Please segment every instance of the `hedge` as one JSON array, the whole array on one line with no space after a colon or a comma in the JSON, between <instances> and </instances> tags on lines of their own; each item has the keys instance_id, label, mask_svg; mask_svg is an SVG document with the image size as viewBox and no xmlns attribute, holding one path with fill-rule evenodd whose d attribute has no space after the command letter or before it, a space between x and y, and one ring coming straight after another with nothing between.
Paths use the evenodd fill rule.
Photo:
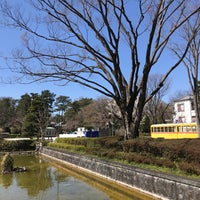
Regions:
<instances>
[{"instance_id":1,"label":"hedge","mask_svg":"<svg viewBox=\"0 0 200 200\"><path fill-rule=\"evenodd\" d=\"M50 143L50 146L66 149L72 151L80 151L84 153L97 156L102 158L119 160L124 162L131 163L137 163L148 164L157 166L183 170L184 171L189 174L193 174L200 175L200 139L188 139L170 140L158 139L144 138L140 138L124 141L122 137L117 136L115 137L110 137L88 138L61 138L57 139L55 143Z\"/></svg>"},{"instance_id":2,"label":"hedge","mask_svg":"<svg viewBox=\"0 0 200 200\"><path fill-rule=\"evenodd\" d=\"M10 141L4 140L0 140L0 151L10 151L8 152L15 151L23 151L34 150L36 149L36 145L34 141L32 140L14 140Z\"/></svg>"}]
</instances>

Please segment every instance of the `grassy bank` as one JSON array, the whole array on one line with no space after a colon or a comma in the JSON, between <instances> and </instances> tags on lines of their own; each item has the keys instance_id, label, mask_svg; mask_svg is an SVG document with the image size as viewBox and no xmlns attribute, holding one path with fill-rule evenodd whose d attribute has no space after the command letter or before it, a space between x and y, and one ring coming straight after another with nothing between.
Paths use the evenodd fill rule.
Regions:
<instances>
[{"instance_id":1,"label":"grassy bank","mask_svg":"<svg viewBox=\"0 0 200 200\"><path fill-rule=\"evenodd\" d=\"M50 148L51 147L78 153L90 155L105 159L109 159L114 161L121 162L127 164L169 173L180 175L189 176L193 176L197 177L200 176L200 140L193 139L173 140L158 140L147 138L140 138L132 140L124 141L122 137L102 137L98 138L58 138L55 142L49 143Z\"/></svg>"}]
</instances>

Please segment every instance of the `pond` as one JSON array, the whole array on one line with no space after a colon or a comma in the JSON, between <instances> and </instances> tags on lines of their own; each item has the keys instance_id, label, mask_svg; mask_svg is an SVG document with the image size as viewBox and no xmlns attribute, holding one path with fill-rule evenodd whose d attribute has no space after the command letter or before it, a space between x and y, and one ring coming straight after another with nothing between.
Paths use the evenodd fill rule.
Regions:
<instances>
[{"instance_id":1,"label":"pond","mask_svg":"<svg viewBox=\"0 0 200 200\"><path fill-rule=\"evenodd\" d=\"M78 171L71 170L57 164L53 161L41 156L31 155L17 155L13 156L14 160L14 166L20 167L24 166L28 169L27 172L7 174L5 175L0 174L0 193L1 199L8 200L13 200L17 199L24 200L88 200L122 200L120 199L129 200L149 200L154 198L147 196L129 188L114 184L108 181L104 181L100 178L96 178L87 174L81 173Z\"/></svg>"}]
</instances>

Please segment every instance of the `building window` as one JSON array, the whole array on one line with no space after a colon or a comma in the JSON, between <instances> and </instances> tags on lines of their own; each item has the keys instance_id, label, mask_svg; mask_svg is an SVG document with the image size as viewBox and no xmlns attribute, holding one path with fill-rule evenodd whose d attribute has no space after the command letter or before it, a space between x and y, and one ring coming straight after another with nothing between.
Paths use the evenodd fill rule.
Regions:
<instances>
[{"instance_id":1,"label":"building window","mask_svg":"<svg viewBox=\"0 0 200 200\"><path fill-rule=\"evenodd\" d=\"M179 123L184 123L185 121L185 117L179 117Z\"/></svg>"},{"instance_id":2,"label":"building window","mask_svg":"<svg viewBox=\"0 0 200 200\"><path fill-rule=\"evenodd\" d=\"M177 105L178 111L179 112L185 111L184 110L184 104L182 103L183 104L179 104Z\"/></svg>"},{"instance_id":3,"label":"building window","mask_svg":"<svg viewBox=\"0 0 200 200\"><path fill-rule=\"evenodd\" d=\"M192 116L192 122L196 122L196 116Z\"/></svg>"}]
</instances>

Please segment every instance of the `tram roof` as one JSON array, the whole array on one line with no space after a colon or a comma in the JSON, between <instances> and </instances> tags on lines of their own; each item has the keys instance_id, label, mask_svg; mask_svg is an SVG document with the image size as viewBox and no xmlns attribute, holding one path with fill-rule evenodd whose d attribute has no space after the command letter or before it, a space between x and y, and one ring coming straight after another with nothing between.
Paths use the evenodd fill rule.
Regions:
<instances>
[{"instance_id":1,"label":"tram roof","mask_svg":"<svg viewBox=\"0 0 200 200\"><path fill-rule=\"evenodd\" d=\"M157 127L161 127L161 126L165 127L172 126L185 126L183 125L187 126L192 125L196 125L196 123L170 123L166 124L152 124L151 126Z\"/></svg>"}]
</instances>

